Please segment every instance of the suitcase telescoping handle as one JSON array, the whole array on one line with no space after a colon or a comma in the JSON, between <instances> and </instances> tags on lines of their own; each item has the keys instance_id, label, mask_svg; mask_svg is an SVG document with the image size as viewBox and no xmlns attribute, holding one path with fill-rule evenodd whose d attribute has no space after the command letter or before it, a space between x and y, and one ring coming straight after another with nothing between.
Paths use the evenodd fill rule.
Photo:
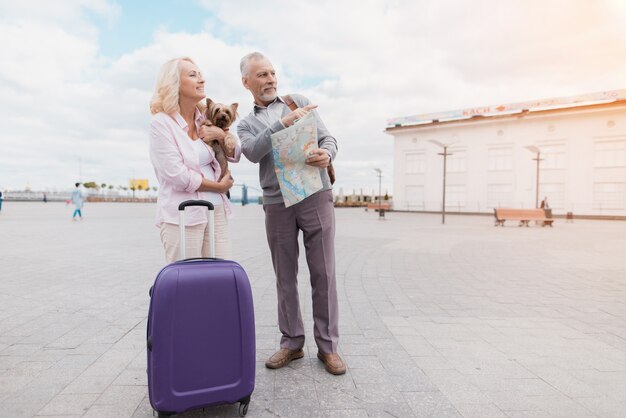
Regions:
<instances>
[{"instance_id":1,"label":"suitcase telescoping handle","mask_svg":"<svg viewBox=\"0 0 626 418\"><path fill-rule=\"evenodd\" d=\"M211 202L200 200L188 200L179 204L178 211L179 209L179 223L180 241L179 245L180 251L180 256L181 260L185 259L185 227L184 211L186 207L197 206L203 206L207 208L209 212L208 219L210 253L210 257L215 257L215 240L214 217L214 207Z\"/></svg>"}]
</instances>

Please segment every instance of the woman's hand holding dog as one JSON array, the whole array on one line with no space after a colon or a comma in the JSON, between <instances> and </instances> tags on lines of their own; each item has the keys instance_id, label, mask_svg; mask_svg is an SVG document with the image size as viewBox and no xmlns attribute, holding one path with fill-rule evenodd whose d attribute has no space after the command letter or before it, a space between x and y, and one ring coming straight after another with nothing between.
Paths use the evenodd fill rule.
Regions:
<instances>
[{"instance_id":1,"label":"woman's hand holding dog","mask_svg":"<svg viewBox=\"0 0 626 418\"><path fill-rule=\"evenodd\" d=\"M220 128L214 125L209 125L203 124L200 128L198 132L199 137L206 143L216 140L221 144L224 145L225 132Z\"/></svg>"},{"instance_id":2,"label":"woman's hand holding dog","mask_svg":"<svg viewBox=\"0 0 626 418\"><path fill-rule=\"evenodd\" d=\"M218 184L223 188L222 193L226 192L233 186L234 182L229 170L224 173L224 174L222 178L219 182Z\"/></svg>"},{"instance_id":3,"label":"woman's hand holding dog","mask_svg":"<svg viewBox=\"0 0 626 418\"><path fill-rule=\"evenodd\" d=\"M288 114L281 119L282 123L286 127L293 125L296 120L301 118L305 116L312 110L319 106L311 104L300 108L298 108Z\"/></svg>"},{"instance_id":4,"label":"woman's hand holding dog","mask_svg":"<svg viewBox=\"0 0 626 418\"><path fill-rule=\"evenodd\" d=\"M225 193L234 185L234 181L229 170L227 170L222 178L218 181L213 181L203 177L200 187L196 191L204 192L208 192Z\"/></svg>"}]
</instances>

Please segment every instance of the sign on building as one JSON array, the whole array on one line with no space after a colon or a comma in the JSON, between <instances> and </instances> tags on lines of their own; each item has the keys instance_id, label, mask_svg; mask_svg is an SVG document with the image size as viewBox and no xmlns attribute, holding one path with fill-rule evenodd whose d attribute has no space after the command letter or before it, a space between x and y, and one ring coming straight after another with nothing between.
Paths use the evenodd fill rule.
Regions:
<instances>
[{"instance_id":1,"label":"sign on building","mask_svg":"<svg viewBox=\"0 0 626 418\"><path fill-rule=\"evenodd\" d=\"M148 179L130 179L130 189L141 190L148 190L149 188L149 184Z\"/></svg>"}]
</instances>

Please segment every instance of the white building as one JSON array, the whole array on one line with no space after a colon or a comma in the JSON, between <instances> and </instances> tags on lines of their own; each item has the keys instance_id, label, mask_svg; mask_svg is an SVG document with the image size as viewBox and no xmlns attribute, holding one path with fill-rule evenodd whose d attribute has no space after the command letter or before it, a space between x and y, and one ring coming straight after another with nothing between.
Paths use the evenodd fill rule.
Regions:
<instances>
[{"instance_id":1,"label":"white building","mask_svg":"<svg viewBox=\"0 0 626 418\"><path fill-rule=\"evenodd\" d=\"M394 210L441 211L443 183L443 149L437 143L448 146L446 186L446 210L452 212L491 213L495 207L534 208L537 195L537 149L540 154L538 199L548 198L549 205L557 216L571 211L575 215L626 217L626 90L617 90L572 97L550 99L390 119L386 132L394 137Z\"/></svg>"}]
</instances>

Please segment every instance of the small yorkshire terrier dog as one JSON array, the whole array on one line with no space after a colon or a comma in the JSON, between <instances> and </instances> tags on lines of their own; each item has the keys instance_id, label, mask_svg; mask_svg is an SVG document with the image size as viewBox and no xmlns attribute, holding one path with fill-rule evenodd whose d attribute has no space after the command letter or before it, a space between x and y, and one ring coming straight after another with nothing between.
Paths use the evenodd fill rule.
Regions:
<instances>
[{"instance_id":1,"label":"small yorkshire terrier dog","mask_svg":"<svg viewBox=\"0 0 626 418\"><path fill-rule=\"evenodd\" d=\"M213 149L216 158L221 168L221 174L219 179L220 181L228 169L228 164L227 155L233 155L237 140L234 135L228 132L229 128L235 120L237 116L238 103L234 103L229 105L213 102L210 98L206 98L206 107L204 114L206 119L205 124L208 126L214 125L225 131L226 135L224 141L224 146L217 140L202 140Z\"/></svg>"}]
</instances>

